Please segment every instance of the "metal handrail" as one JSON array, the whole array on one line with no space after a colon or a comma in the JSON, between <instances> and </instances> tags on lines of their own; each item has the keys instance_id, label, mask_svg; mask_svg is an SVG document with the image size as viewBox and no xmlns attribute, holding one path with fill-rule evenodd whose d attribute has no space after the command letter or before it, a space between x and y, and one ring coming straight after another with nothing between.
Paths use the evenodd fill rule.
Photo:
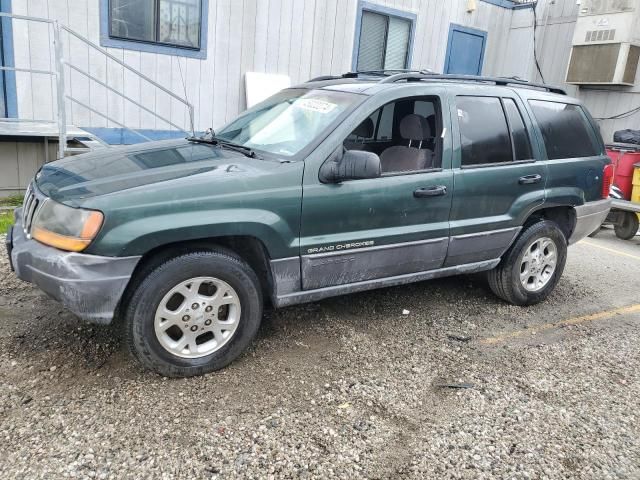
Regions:
<instances>
[{"instance_id":1,"label":"metal handrail","mask_svg":"<svg viewBox=\"0 0 640 480\"><path fill-rule=\"evenodd\" d=\"M67 125L66 116L65 94L66 90L65 88L64 67L62 43L59 26L57 23L54 23L54 47L56 71L58 72L57 79L57 86L56 90L58 111L57 120L58 118L59 139L58 150L60 159L64 158L67 145L67 134L66 129Z\"/></svg>"},{"instance_id":2,"label":"metal handrail","mask_svg":"<svg viewBox=\"0 0 640 480\"><path fill-rule=\"evenodd\" d=\"M53 71L46 70L32 69L19 68L13 67L0 66L0 70L3 71L26 72L29 73L43 74L52 75L54 76L57 75L57 72Z\"/></svg>"},{"instance_id":3,"label":"metal handrail","mask_svg":"<svg viewBox=\"0 0 640 480\"><path fill-rule=\"evenodd\" d=\"M55 20L39 17L35 17L20 15L4 12L0 12L0 17L6 17L14 19L32 21L45 23L54 24Z\"/></svg>"},{"instance_id":4,"label":"metal handrail","mask_svg":"<svg viewBox=\"0 0 640 480\"><path fill-rule=\"evenodd\" d=\"M60 25L60 28L64 30L78 39L100 52L108 58L122 66L141 78L185 105L189 111L190 121L191 125L190 126L192 131L194 130L193 119L193 107L187 100L180 97L141 72L130 66L87 38L81 35L64 25Z\"/></svg>"},{"instance_id":5,"label":"metal handrail","mask_svg":"<svg viewBox=\"0 0 640 480\"><path fill-rule=\"evenodd\" d=\"M68 95L65 95L65 98L77 104L115 124L122 128L131 132L139 136L147 141L152 141L150 138L131 128L125 125L102 113L80 101Z\"/></svg>"},{"instance_id":6,"label":"metal handrail","mask_svg":"<svg viewBox=\"0 0 640 480\"><path fill-rule=\"evenodd\" d=\"M63 30L88 46L94 49L112 61L131 72L141 79L168 95L182 104L187 108L191 132L194 132L194 107L187 99L183 98L118 58L87 38L55 20L45 18L20 15L4 12L0 12L0 18L4 17L13 20L21 20L44 23L53 26L54 53L55 69L49 70L0 66L0 71L9 71L48 75L56 78L57 102L57 114L55 120L43 120L39 122L57 123L59 135L59 158L63 158L65 153L74 150L67 147L67 127L66 100L76 104L147 141L151 141L150 138L110 117L87 104L68 94L65 87L65 66L77 72L131 103L141 110L150 114L174 128L182 132L187 131L175 123L114 88L90 73L85 71L69 62L64 60L61 30ZM35 121L31 119L22 119L16 118L9 121Z\"/></svg>"},{"instance_id":7,"label":"metal handrail","mask_svg":"<svg viewBox=\"0 0 640 480\"><path fill-rule=\"evenodd\" d=\"M181 131L186 133L186 130L167 119L136 101L118 91L104 82L95 77L74 65L67 63L68 67L84 76L110 91L119 95L131 102L134 105L146 112L156 117L165 122L169 125Z\"/></svg>"}]
</instances>

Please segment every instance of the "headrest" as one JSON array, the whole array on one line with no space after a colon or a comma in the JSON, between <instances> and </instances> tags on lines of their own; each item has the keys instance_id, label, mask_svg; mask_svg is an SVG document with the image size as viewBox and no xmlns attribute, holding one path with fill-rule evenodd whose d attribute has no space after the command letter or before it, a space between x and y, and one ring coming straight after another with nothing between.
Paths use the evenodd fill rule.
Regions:
<instances>
[{"instance_id":1,"label":"headrest","mask_svg":"<svg viewBox=\"0 0 640 480\"><path fill-rule=\"evenodd\" d=\"M417 114L409 114L402 119L400 123L400 134L403 139L418 141L426 140L432 137L431 129L425 117Z\"/></svg>"},{"instance_id":2,"label":"headrest","mask_svg":"<svg viewBox=\"0 0 640 480\"><path fill-rule=\"evenodd\" d=\"M374 127L373 122L370 117L362 122L352 133L358 137L369 138L373 137Z\"/></svg>"}]
</instances>

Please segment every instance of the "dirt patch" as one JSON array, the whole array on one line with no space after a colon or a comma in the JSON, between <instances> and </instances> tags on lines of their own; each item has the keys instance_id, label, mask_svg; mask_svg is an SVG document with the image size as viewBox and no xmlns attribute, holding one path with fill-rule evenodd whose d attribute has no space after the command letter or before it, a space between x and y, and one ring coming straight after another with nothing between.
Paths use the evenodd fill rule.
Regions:
<instances>
[{"instance_id":1,"label":"dirt patch","mask_svg":"<svg viewBox=\"0 0 640 480\"><path fill-rule=\"evenodd\" d=\"M122 348L118 329L85 324L34 288L14 278L0 250L0 451L6 452L0 462L1 478L54 478L66 476L84 478L267 478L638 478L640 451L640 376L639 315L629 314L608 321L549 331L542 335L486 346L479 340L637 301L634 285L602 282L602 258L579 244L570 251L568 268L557 290L546 303L525 309L504 304L492 296L478 277L462 277L362 293L267 313L256 342L240 359L221 372L185 380L168 380L140 369ZM635 266L612 255L605 264L621 278L638 278Z\"/></svg>"}]
</instances>

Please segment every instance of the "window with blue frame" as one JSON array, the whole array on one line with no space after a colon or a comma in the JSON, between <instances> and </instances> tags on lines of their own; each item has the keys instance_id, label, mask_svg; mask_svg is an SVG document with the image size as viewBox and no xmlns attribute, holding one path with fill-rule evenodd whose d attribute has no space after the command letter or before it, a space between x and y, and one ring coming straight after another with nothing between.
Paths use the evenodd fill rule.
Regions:
<instances>
[{"instance_id":1,"label":"window with blue frame","mask_svg":"<svg viewBox=\"0 0 640 480\"><path fill-rule=\"evenodd\" d=\"M356 44L355 69L358 71L404 69L409 67L412 40L415 15L400 11L362 2L361 13L359 20L359 32L356 36Z\"/></svg>"},{"instance_id":2,"label":"window with blue frame","mask_svg":"<svg viewBox=\"0 0 640 480\"><path fill-rule=\"evenodd\" d=\"M201 48L202 10L202 0L109 0L109 34L111 38L197 50Z\"/></svg>"}]
</instances>

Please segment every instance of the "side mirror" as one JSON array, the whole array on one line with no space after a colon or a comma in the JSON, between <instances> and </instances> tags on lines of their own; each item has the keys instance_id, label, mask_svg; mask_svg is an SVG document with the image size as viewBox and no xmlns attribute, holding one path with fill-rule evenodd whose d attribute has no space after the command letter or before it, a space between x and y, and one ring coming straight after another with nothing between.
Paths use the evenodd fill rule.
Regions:
<instances>
[{"instance_id":1,"label":"side mirror","mask_svg":"<svg viewBox=\"0 0 640 480\"><path fill-rule=\"evenodd\" d=\"M323 164L320 170L320 180L325 183L339 183L346 180L368 179L381 177L381 164L379 156L374 153L360 150L347 150L343 155L334 157Z\"/></svg>"}]
</instances>

